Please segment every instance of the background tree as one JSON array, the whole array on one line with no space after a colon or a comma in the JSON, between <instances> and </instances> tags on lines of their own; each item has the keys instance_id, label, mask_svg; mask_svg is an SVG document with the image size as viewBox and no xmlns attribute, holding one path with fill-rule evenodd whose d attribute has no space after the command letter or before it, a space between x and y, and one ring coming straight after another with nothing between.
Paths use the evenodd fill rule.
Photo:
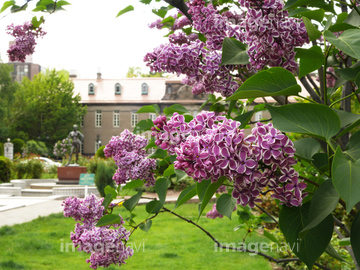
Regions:
<instances>
[{"instance_id":1,"label":"background tree","mask_svg":"<svg viewBox=\"0 0 360 270\"><path fill-rule=\"evenodd\" d=\"M128 71L126 75L126 78L146 77L164 77L163 72L156 72L142 73L142 71L140 67L129 67Z\"/></svg>"},{"instance_id":2,"label":"background tree","mask_svg":"<svg viewBox=\"0 0 360 270\"><path fill-rule=\"evenodd\" d=\"M16 93L16 97L13 108L14 113L12 117L16 132L22 132L25 139L36 140L40 140L46 142L47 146L53 146L55 142L66 137L69 131L75 123L79 123L79 116L85 115L87 109L79 103L81 99L80 95L74 95L74 83L69 79L69 75L67 71L58 71L54 70L48 70L44 73L40 73L34 76L33 81L31 81L27 78L24 78L21 89Z\"/></svg>"},{"instance_id":3,"label":"background tree","mask_svg":"<svg viewBox=\"0 0 360 270\"><path fill-rule=\"evenodd\" d=\"M4 64L0 63L0 140L5 142L8 137L12 137L12 127L10 119L11 117L11 109L13 104L15 100L15 94L21 86L17 82L13 82L11 75L13 69L12 65Z\"/></svg>"}]
</instances>

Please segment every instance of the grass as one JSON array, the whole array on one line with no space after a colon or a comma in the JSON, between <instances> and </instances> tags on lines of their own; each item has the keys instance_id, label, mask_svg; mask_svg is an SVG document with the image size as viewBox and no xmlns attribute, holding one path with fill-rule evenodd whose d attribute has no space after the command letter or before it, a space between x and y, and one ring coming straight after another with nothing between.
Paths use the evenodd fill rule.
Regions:
<instances>
[{"instance_id":1,"label":"grass","mask_svg":"<svg viewBox=\"0 0 360 270\"><path fill-rule=\"evenodd\" d=\"M149 232L138 230L134 232L128 244L134 248L134 256L127 260L127 264L122 266L123 269L170 269L174 270L187 268L192 269L258 269L271 270L270 263L261 257L235 252L217 251L212 240L196 227L180 219L169 213L160 213L153 221L152 226ZM60 213L44 217L40 217L30 222L12 226L4 226L0 228L0 269L24 269L28 270L35 269L49 269L53 270L74 269L90 269L85 261L90 256L86 253L74 251L69 236L74 227L75 222L70 218L66 218ZM221 243L229 242L241 243L246 231L240 230L234 232L233 228L238 225L235 216L231 222L228 218L211 220L204 217L200 218L198 224L213 234ZM177 213L195 221L197 216L197 204L185 204L176 210ZM140 222L148 216L143 206L139 206L133 211L137 215L135 221ZM252 234L246 238L246 242L268 242L257 234ZM130 215L123 207L116 211L125 218ZM110 270L120 269L111 265ZM172 209L174 205L168 204L167 208ZM209 205L206 211L210 210Z\"/></svg>"}]
</instances>

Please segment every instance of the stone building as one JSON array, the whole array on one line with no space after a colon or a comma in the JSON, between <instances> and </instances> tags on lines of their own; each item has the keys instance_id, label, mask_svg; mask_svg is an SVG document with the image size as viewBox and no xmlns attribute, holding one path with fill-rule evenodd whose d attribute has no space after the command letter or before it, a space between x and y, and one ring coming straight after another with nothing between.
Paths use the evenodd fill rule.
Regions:
<instances>
[{"instance_id":1,"label":"stone building","mask_svg":"<svg viewBox=\"0 0 360 270\"><path fill-rule=\"evenodd\" d=\"M71 75L75 87L74 92L81 95L81 103L87 106L87 113L80 122L81 131L84 135L84 142L81 151L84 155L93 155L100 146L108 143L112 136L118 135L125 129L132 131L138 122L149 118L154 120L157 115L146 113L136 114L137 110L146 105L158 104L161 110L174 104L180 104L185 107L193 114L197 114L199 108L206 99L204 95L199 96L193 95L190 87L182 84L180 78L176 76L172 76L167 78L161 77L148 77L117 79L103 79L99 72L96 79L80 79ZM144 135L149 135L150 133Z\"/></svg>"}]
</instances>

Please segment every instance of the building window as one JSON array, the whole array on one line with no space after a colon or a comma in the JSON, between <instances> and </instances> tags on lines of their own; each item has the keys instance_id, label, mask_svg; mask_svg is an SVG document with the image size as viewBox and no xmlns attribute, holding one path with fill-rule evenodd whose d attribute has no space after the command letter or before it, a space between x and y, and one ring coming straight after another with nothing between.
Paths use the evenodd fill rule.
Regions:
<instances>
[{"instance_id":1,"label":"building window","mask_svg":"<svg viewBox=\"0 0 360 270\"><path fill-rule=\"evenodd\" d=\"M97 110L95 113L95 127L101 127L102 125L102 114L101 110Z\"/></svg>"},{"instance_id":2,"label":"building window","mask_svg":"<svg viewBox=\"0 0 360 270\"><path fill-rule=\"evenodd\" d=\"M149 113L149 119L153 121L156 119L157 115L154 113Z\"/></svg>"},{"instance_id":3,"label":"building window","mask_svg":"<svg viewBox=\"0 0 360 270\"><path fill-rule=\"evenodd\" d=\"M96 141L95 144L95 154L97 151L101 146L101 142Z\"/></svg>"},{"instance_id":4,"label":"building window","mask_svg":"<svg viewBox=\"0 0 360 270\"><path fill-rule=\"evenodd\" d=\"M135 127L137 125L138 121L138 113L137 115L136 111L132 111L131 114L131 127Z\"/></svg>"},{"instance_id":5,"label":"building window","mask_svg":"<svg viewBox=\"0 0 360 270\"><path fill-rule=\"evenodd\" d=\"M115 86L115 95L121 95L121 87L120 83L116 83Z\"/></svg>"},{"instance_id":6,"label":"building window","mask_svg":"<svg viewBox=\"0 0 360 270\"><path fill-rule=\"evenodd\" d=\"M85 116L81 115L79 117L80 126L83 127L84 125L84 117Z\"/></svg>"},{"instance_id":7,"label":"building window","mask_svg":"<svg viewBox=\"0 0 360 270\"><path fill-rule=\"evenodd\" d=\"M143 83L141 87L141 94L144 95L148 95L148 85L145 83Z\"/></svg>"},{"instance_id":8,"label":"building window","mask_svg":"<svg viewBox=\"0 0 360 270\"><path fill-rule=\"evenodd\" d=\"M172 86L170 85L168 85L166 91L167 94L171 94L172 92Z\"/></svg>"},{"instance_id":9,"label":"building window","mask_svg":"<svg viewBox=\"0 0 360 270\"><path fill-rule=\"evenodd\" d=\"M260 121L263 117L262 116L262 111L259 111L255 113L255 120L256 122Z\"/></svg>"},{"instance_id":10,"label":"building window","mask_svg":"<svg viewBox=\"0 0 360 270\"><path fill-rule=\"evenodd\" d=\"M113 127L120 127L120 111L118 110L114 110L113 113Z\"/></svg>"},{"instance_id":11,"label":"building window","mask_svg":"<svg viewBox=\"0 0 360 270\"><path fill-rule=\"evenodd\" d=\"M93 83L90 83L88 86L88 95L94 95L95 93L95 87Z\"/></svg>"},{"instance_id":12,"label":"building window","mask_svg":"<svg viewBox=\"0 0 360 270\"><path fill-rule=\"evenodd\" d=\"M80 147L79 152L82 156L84 153L84 148L83 150L84 146L83 148L84 142L84 140L81 144L80 142Z\"/></svg>"}]
</instances>

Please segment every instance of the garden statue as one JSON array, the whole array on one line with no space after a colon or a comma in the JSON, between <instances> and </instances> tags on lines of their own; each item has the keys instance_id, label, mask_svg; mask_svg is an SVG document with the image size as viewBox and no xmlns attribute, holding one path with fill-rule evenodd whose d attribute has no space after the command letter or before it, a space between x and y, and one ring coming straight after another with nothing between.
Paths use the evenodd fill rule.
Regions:
<instances>
[{"instance_id":1,"label":"garden statue","mask_svg":"<svg viewBox=\"0 0 360 270\"><path fill-rule=\"evenodd\" d=\"M76 157L75 164L77 164L78 158L78 154L80 150L80 146L83 140L84 136L81 132L77 130L77 125L75 125L73 126L74 130L70 132L68 138L73 140L72 141L71 149L68 162L65 166L67 166L70 164L72 156L74 152L74 148L75 149ZM80 135L80 139L79 137Z\"/></svg>"}]
</instances>

